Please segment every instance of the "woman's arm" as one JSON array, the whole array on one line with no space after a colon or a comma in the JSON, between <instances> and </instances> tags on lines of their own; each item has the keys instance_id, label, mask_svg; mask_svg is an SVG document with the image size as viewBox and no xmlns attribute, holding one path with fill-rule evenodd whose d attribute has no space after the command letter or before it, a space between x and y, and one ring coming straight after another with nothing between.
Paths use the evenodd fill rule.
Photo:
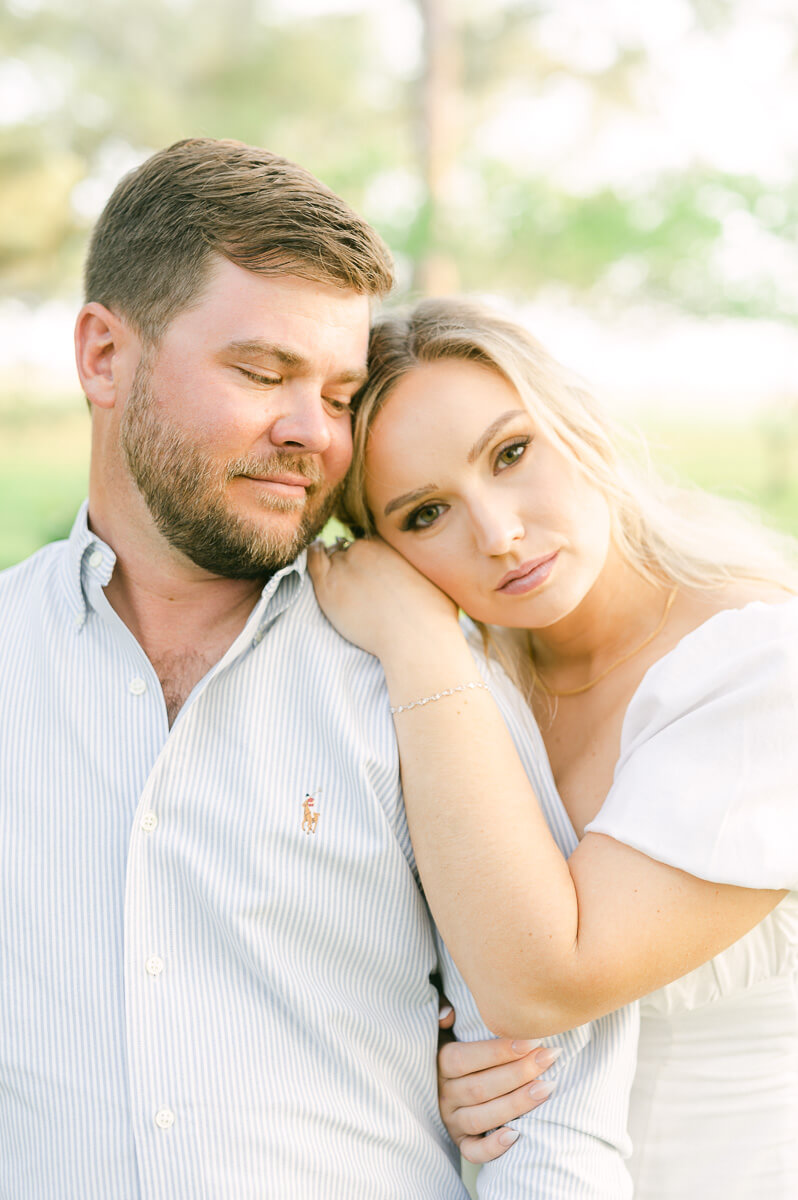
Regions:
<instances>
[{"instance_id":1,"label":"woman's arm","mask_svg":"<svg viewBox=\"0 0 798 1200\"><path fill-rule=\"evenodd\" d=\"M395 719L407 815L418 866L434 918L490 1029L501 1035L535 1038L566 1030L612 1010L692 970L730 945L766 916L785 894L711 883L661 863L605 835L587 834L567 862L553 839L496 703L487 691L474 689L399 712ZM392 705L401 705L478 678L472 654L458 626L452 603L386 545L369 541L329 560L322 550L312 554L311 567L320 604L342 634L382 659Z\"/></svg>"}]
</instances>

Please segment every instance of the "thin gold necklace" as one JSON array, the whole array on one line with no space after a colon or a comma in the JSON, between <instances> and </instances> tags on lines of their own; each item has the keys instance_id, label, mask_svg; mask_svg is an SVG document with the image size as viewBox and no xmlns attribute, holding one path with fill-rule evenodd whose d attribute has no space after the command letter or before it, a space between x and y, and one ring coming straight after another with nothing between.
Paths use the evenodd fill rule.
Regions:
<instances>
[{"instance_id":1,"label":"thin gold necklace","mask_svg":"<svg viewBox=\"0 0 798 1200\"><path fill-rule=\"evenodd\" d=\"M638 654L660 634L664 628L679 589L675 586L668 595L662 616L655 629L638 645L632 650L617 660L585 684L572 689L557 691L549 687L544 680L536 670L537 679L548 694L556 698L573 696L586 692L595 686L614 670Z\"/></svg>"}]
</instances>

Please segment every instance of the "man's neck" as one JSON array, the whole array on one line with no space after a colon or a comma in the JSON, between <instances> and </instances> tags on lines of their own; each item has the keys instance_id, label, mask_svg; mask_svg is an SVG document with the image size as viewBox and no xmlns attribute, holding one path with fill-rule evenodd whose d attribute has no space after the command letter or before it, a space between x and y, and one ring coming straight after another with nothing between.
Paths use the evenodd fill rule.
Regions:
<instances>
[{"instance_id":1,"label":"man's neck","mask_svg":"<svg viewBox=\"0 0 798 1200\"><path fill-rule=\"evenodd\" d=\"M159 676L172 718L190 690L226 652L243 628L261 594L265 580L231 579L214 575L197 566L168 543L150 521L104 519L107 511L101 503L93 508L90 499L89 520L93 532L110 546L116 557L114 572L104 592L111 606L133 634Z\"/></svg>"},{"instance_id":2,"label":"man's neck","mask_svg":"<svg viewBox=\"0 0 798 1200\"><path fill-rule=\"evenodd\" d=\"M243 628L262 591L263 581L225 579L198 572L194 576L164 570L162 564L139 560L134 551L116 551L117 559L113 575L105 590L108 601L136 638L153 662L166 651L218 649L219 658Z\"/></svg>"}]
</instances>

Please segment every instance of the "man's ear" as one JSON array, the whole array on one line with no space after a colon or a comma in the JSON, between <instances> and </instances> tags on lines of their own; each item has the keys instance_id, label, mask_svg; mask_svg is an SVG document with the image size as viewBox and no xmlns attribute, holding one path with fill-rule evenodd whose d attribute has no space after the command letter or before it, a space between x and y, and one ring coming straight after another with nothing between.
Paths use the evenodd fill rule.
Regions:
<instances>
[{"instance_id":1,"label":"man's ear","mask_svg":"<svg viewBox=\"0 0 798 1200\"><path fill-rule=\"evenodd\" d=\"M121 352L130 342L131 332L124 322L102 304L90 302L80 310L76 322L74 339L77 369L84 392L91 405L104 409L111 409L116 401L119 382L119 357Z\"/></svg>"}]
</instances>

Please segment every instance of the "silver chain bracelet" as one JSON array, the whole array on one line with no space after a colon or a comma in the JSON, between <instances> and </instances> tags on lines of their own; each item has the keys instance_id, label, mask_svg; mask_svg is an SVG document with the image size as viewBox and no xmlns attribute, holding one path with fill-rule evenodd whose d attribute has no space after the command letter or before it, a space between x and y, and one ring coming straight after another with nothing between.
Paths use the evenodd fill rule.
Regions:
<instances>
[{"instance_id":1,"label":"silver chain bracelet","mask_svg":"<svg viewBox=\"0 0 798 1200\"><path fill-rule=\"evenodd\" d=\"M468 683L459 685L455 687L443 690L429 696L418 699L408 703L396 706L392 706L390 709L391 714L395 714L412 709L419 706L423 706L431 702L437 701L445 697L470 690L479 688L489 690L485 681L473 681Z\"/></svg>"}]
</instances>

